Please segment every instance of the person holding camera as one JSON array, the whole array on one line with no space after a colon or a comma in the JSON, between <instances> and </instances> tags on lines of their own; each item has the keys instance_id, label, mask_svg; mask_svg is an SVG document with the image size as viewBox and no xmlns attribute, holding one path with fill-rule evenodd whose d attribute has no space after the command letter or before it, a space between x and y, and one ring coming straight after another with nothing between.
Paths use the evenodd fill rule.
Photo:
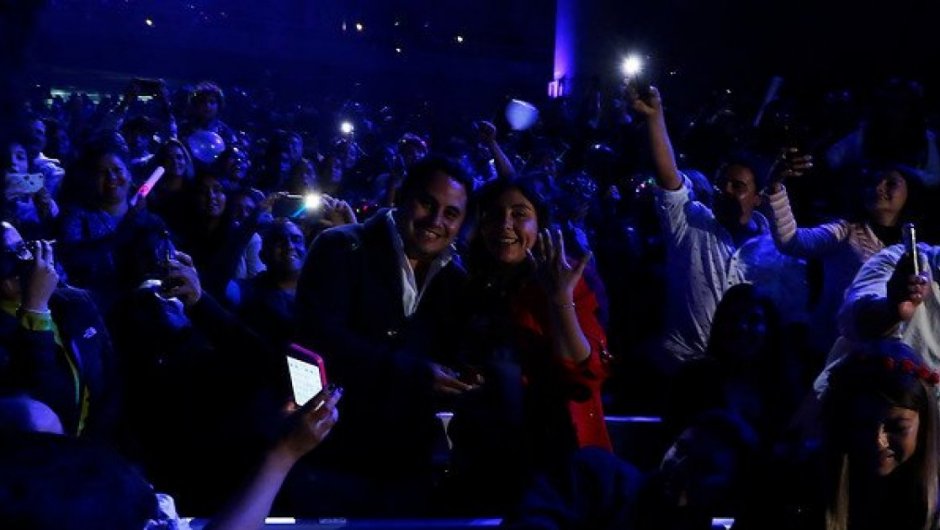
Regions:
<instances>
[{"instance_id":1,"label":"person holding camera","mask_svg":"<svg viewBox=\"0 0 940 530\"><path fill-rule=\"evenodd\" d=\"M66 433L110 439L119 407L116 374L116 361L108 331L94 303L86 291L60 285L52 243L48 241L25 242L13 225L3 222L0 226L2 233L2 248L0 252L0 374L0 393L25 393L49 405L60 418Z\"/></svg>"},{"instance_id":2,"label":"person holding camera","mask_svg":"<svg viewBox=\"0 0 940 530\"><path fill-rule=\"evenodd\" d=\"M888 247L872 257L864 264L846 291L845 301L840 311L839 321L842 337L829 356L827 372L843 357L846 347L854 343L890 337L900 338L922 356L927 366L932 370L940 368L940 252L940 246L918 245L916 253L899 244ZM819 391L826 385L826 372L817 381L816 387Z\"/></svg>"},{"instance_id":3,"label":"person holding camera","mask_svg":"<svg viewBox=\"0 0 940 530\"><path fill-rule=\"evenodd\" d=\"M812 167L811 157L790 150L778 165L783 169L775 175L767 196L769 202L771 227L775 243L782 253L806 259L821 259L823 268L823 289L812 319L813 346L816 351L825 352L830 348L838 336L836 316L843 301L845 291L860 268L868 259L886 247L900 242L902 224L920 218L918 196L923 194L923 186L918 178L897 163L868 167L859 172L861 186L857 192L856 213L850 218L838 219L813 227L800 227L791 209L788 193L783 183L784 177L798 176Z\"/></svg>"},{"instance_id":4,"label":"person holding camera","mask_svg":"<svg viewBox=\"0 0 940 530\"><path fill-rule=\"evenodd\" d=\"M0 201L0 219L9 221L17 226L31 239L40 239L52 236L59 213L59 207L46 187L44 175L37 171L31 171L25 144L22 140L15 140L9 143L9 161L4 170L2 203Z\"/></svg>"}]
</instances>

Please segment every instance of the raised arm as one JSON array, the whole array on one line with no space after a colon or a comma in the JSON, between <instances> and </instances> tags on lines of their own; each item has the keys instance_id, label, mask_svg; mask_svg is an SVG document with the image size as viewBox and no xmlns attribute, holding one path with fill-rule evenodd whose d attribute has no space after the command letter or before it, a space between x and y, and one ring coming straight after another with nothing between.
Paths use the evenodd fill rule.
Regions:
<instances>
[{"instance_id":1,"label":"raised arm","mask_svg":"<svg viewBox=\"0 0 940 530\"><path fill-rule=\"evenodd\" d=\"M585 268L591 257L591 252L578 263L572 264L565 254L564 241L560 230L555 231L546 229L540 232L534 254L530 252L530 259L536 270L550 303L549 314L551 319L550 334L553 353L558 357L579 363L589 359L593 348L579 320L578 301L576 297L576 288L581 281Z\"/></svg>"},{"instance_id":2,"label":"raised arm","mask_svg":"<svg viewBox=\"0 0 940 530\"><path fill-rule=\"evenodd\" d=\"M480 121L475 123L479 132L481 141L489 149L493 156L497 173L500 178L514 178L516 175L516 171L511 162L501 148L497 140L497 129L492 123L485 121Z\"/></svg>"},{"instance_id":3,"label":"raised arm","mask_svg":"<svg viewBox=\"0 0 940 530\"><path fill-rule=\"evenodd\" d=\"M659 186L667 190L677 190L682 186L683 180L679 172L665 122L661 96L656 87L651 87L649 96L644 99L639 97L635 91L630 90L629 95L633 110L646 118L651 151L657 182Z\"/></svg>"},{"instance_id":4,"label":"raised arm","mask_svg":"<svg viewBox=\"0 0 940 530\"><path fill-rule=\"evenodd\" d=\"M275 444L265 455L261 465L250 481L205 528L209 530L256 530L262 528L276 496L293 465L303 456L317 447L326 437L338 419L337 404L342 394L342 389L327 389L291 415L288 420L288 427L285 432Z\"/></svg>"},{"instance_id":5,"label":"raised arm","mask_svg":"<svg viewBox=\"0 0 940 530\"><path fill-rule=\"evenodd\" d=\"M776 183L771 189L767 196L770 207L769 220L774 241L777 247L782 253L803 258L811 258L823 255L831 251L848 237L850 232L850 225L844 221L837 221L810 228L800 228L794 216L786 189L782 184Z\"/></svg>"},{"instance_id":6,"label":"raised arm","mask_svg":"<svg viewBox=\"0 0 940 530\"><path fill-rule=\"evenodd\" d=\"M896 334L901 324L912 319L916 310L930 293L930 280L927 274L914 275L912 258L903 252L903 246L897 245L885 249L868 260L856 276L846 293L846 299L840 314L840 327L843 335L856 340L876 339Z\"/></svg>"}]
</instances>

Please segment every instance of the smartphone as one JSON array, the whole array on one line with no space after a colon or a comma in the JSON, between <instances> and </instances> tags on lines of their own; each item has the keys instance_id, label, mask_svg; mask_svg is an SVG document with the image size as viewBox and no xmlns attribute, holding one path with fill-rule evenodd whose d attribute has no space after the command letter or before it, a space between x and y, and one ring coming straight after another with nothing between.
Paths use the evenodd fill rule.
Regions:
<instances>
[{"instance_id":1,"label":"smartphone","mask_svg":"<svg viewBox=\"0 0 940 530\"><path fill-rule=\"evenodd\" d=\"M11 198L19 196L30 195L39 191L44 185L44 176L40 173L6 173L6 186L5 193L7 198Z\"/></svg>"},{"instance_id":2,"label":"smartphone","mask_svg":"<svg viewBox=\"0 0 940 530\"><path fill-rule=\"evenodd\" d=\"M626 79L628 84L633 90L635 90L639 98L643 100L648 100L651 94L651 84L647 78L641 73L638 73Z\"/></svg>"},{"instance_id":3,"label":"smartphone","mask_svg":"<svg viewBox=\"0 0 940 530\"><path fill-rule=\"evenodd\" d=\"M322 391L327 385L326 372L322 358L315 353L297 344L291 344L286 353L286 358L294 401L298 406L302 406Z\"/></svg>"},{"instance_id":4,"label":"smartphone","mask_svg":"<svg viewBox=\"0 0 940 530\"><path fill-rule=\"evenodd\" d=\"M919 256L919 252L917 245L916 226L912 223L906 223L902 229L902 236L906 250L906 253L910 255L913 263L913 273L917 275L921 274Z\"/></svg>"},{"instance_id":5,"label":"smartphone","mask_svg":"<svg viewBox=\"0 0 940 530\"><path fill-rule=\"evenodd\" d=\"M647 100L651 93L651 85L647 76L644 71L644 62L642 58L636 55L631 55L626 58L622 66L622 72L629 87L636 92L638 97L643 100Z\"/></svg>"}]
</instances>

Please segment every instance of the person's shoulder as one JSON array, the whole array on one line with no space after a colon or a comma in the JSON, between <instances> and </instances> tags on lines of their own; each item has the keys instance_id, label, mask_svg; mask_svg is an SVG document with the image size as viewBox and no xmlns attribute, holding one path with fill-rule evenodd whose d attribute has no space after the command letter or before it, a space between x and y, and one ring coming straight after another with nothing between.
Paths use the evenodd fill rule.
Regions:
<instances>
[{"instance_id":1,"label":"person's shoulder","mask_svg":"<svg viewBox=\"0 0 940 530\"><path fill-rule=\"evenodd\" d=\"M73 301L93 303L93 299L90 292L88 290L64 284L55 289L51 298L68 301Z\"/></svg>"},{"instance_id":2,"label":"person's shoulder","mask_svg":"<svg viewBox=\"0 0 940 530\"><path fill-rule=\"evenodd\" d=\"M349 240L362 239L364 233L367 227L361 223L353 223L331 228L325 230L318 235L316 239L333 240Z\"/></svg>"},{"instance_id":3,"label":"person's shoulder","mask_svg":"<svg viewBox=\"0 0 940 530\"><path fill-rule=\"evenodd\" d=\"M55 289L50 299L50 308L54 314L58 313L60 316L64 311L72 316L81 316L84 318L91 316L100 316L97 305L90 291L83 289L67 285L63 285Z\"/></svg>"},{"instance_id":4,"label":"person's shoulder","mask_svg":"<svg viewBox=\"0 0 940 530\"><path fill-rule=\"evenodd\" d=\"M87 218L94 217L95 211L83 204L79 204L71 204L64 208L60 217L62 222L75 221Z\"/></svg>"},{"instance_id":5,"label":"person's shoulder","mask_svg":"<svg viewBox=\"0 0 940 530\"><path fill-rule=\"evenodd\" d=\"M365 239L365 226L357 223L327 229L317 235L311 246L311 252L324 253L346 253L356 251L362 247Z\"/></svg>"}]
</instances>

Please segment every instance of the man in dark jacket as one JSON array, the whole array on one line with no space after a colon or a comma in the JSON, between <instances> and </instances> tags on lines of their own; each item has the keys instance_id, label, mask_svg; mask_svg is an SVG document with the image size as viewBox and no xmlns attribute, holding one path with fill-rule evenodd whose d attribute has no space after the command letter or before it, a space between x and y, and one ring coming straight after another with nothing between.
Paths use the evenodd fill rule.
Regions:
<instances>
[{"instance_id":1,"label":"man in dark jacket","mask_svg":"<svg viewBox=\"0 0 940 530\"><path fill-rule=\"evenodd\" d=\"M314 241L306 258L297 289L298 321L303 342L324 357L330 379L346 387L341 423L318 457L319 483L326 472L330 478L324 486L331 498L318 495L318 506L348 515L387 516L420 514L425 508L431 482L433 448L442 431L433 411L435 397L456 395L471 388L449 367L462 300L465 272L451 250L465 217L472 183L458 165L446 159L428 157L411 168L402 187L400 208L380 211L366 222L327 230Z\"/></svg>"}]
</instances>

